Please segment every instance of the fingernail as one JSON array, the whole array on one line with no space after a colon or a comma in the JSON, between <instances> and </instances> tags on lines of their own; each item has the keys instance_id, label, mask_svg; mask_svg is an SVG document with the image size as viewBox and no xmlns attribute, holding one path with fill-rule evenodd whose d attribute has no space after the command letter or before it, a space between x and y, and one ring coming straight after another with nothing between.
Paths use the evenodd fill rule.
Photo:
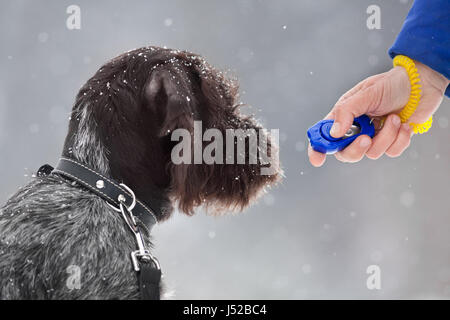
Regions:
<instances>
[{"instance_id":1,"label":"fingernail","mask_svg":"<svg viewBox=\"0 0 450 320\"><path fill-rule=\"evenodd\" d=\"M392 121L392 122L394 125L394 126L398 127L400 125L401 121L399 117L397 116L393 116Z\"/></svg>"},{"instance_id":2,"label":"fingernail","mask_svg":"<svg viewBox=\"0 0 450 320\"><path fill-rule=\"evenodd\" d=\"M371 141L371 139L367 137L362 137L364 138L361 138L360 142L360 146L364 148L370 145Z\"/></svg>"},{"instance_id":3,"label":"fingernail","mask_svg":"<svg viewBox=\"0 0 450 320\"><path fill-rule=\"evenodd\" d=\"M340 123L336 122L334 122L331 129L330 128L330 133L333 137L337 137L339 134L340 127Z\"/></svg>"}]
</instances>

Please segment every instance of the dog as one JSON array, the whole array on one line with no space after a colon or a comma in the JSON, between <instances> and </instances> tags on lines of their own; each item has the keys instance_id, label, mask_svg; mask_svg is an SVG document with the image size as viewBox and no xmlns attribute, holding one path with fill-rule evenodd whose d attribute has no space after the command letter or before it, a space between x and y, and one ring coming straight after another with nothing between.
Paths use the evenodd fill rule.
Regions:
<instances>
[{"instance_id":1,"label":"dog","mask_svg":"<svg viewBox=\"0 0 450 320\"><path fill-rule=\"evenodd\" d=\"M82 87L76 97L69 121L68 131L61 154L63 158L73 160L103 175L124 183L135 193L135 197L151 208L158 222L168 219L176 206L185 214L192 215L197 207L201 206L218 213L241 211L253 202L269 187L280 181L282 170L278 162L272 164L272 174L261 175L259 170L268 164L258 163L230 164L222 163L206 164L172 163L171 153L176 143L171 138L171 133L180 128L193 133L195 121L201 121L204 129L213 127L223 133L228 129L263 129L252 116L245 115L240 112L237 81L211 66L201 56L188 52L150 46L129 51L107 62ZM140 299L139 285L128 254L137 246L121 216L106 201L77 182L56 174L38 175L14 194L0 210L0 299ZM77 288L70 285L71 270L77 270L80 282ZM151 247L150 232L144 232L142 236L145 243ZM277 153L275 142L268 137L268 145ZM157 289L163 293L163 284Z\"/></svg>"}]
</instances>

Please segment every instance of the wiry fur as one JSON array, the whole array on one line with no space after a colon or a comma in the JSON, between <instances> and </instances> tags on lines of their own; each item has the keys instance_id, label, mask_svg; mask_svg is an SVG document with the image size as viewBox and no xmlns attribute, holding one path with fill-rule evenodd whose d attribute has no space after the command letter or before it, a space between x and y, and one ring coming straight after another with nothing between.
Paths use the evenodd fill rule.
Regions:
<instances>
[{"instance_id":1,"label":"wiry fur","mask_svg":"<svg viewBox=\"0 0 450 320\"><path fill-rule=\"evenodd\" d=\"M109 175L108 152L104 145L101 142L99 135L96 130L96 123L89 111L89 105L86 105L76 112L75 115L79 120L79 129L74 136L74 146L68 151L72 153L74 158L83 163L91 163L92 168L105 175Z\"/></svg>"},{"instance_id":2,"label":"wiry fur","mask_svg":"<svg viewBox=\"0 0 450 320\"><path fill-rule=\"evenodd\" d=\"M167 219L173 210L172 204L177 202L182 213L192 214L196 206L205 205L223 210L244 208L268 186L276 182L282 173L277 163L271 164L277 169L272 176L260 176L261 165L174 165L170 159L170 152L174 144L170 139L170 133L179 127L193 131L193 120L202 120L205 128L217 128L223 132L229 128L261 128L252 118L240 114L237 102L237 84L209 65L199 55L154 47L147 47L128 52L108 62L80 89L75 102L62 155L73 158L131 187L139 199L153 209L159 221ZM137 299L139 295L136 275L132 268L129 255L136 247L135 240L118 213L112 210L105 201L77 184L56 175L37 177L11 197L0 210L0 299ZM81 289L73 289L67 285L69 266L78 266L81 272ZM150 236L147 232L143 237L150 245Z\"/></svg>"},{"instance_id":3,"label":"wiry fur","mask_svg":"<svg viewBox=\"0 0 450 320\"><path fill-rule=\"evenodd\" d=\"M130 263L129 255L136 247L135 241L121 219L102 199L76 185L63 181L60 177L51 176L43 178L37 178L21 189L8 202L1 212L0 223L1 237L0 248L0 299L135 299L139 298L135 273ZM81 273L81 290L74 289L67 285L70 275L70 266L79 266ZM148 244L150 239L145 234Z\"/></svg>"}]
</instances>

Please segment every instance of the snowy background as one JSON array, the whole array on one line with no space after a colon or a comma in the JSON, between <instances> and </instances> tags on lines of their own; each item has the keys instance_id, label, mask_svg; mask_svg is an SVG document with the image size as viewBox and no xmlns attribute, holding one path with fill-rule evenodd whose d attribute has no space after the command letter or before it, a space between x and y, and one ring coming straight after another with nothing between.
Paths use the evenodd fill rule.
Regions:
<instances>
[{"instance_id":1,"label":"snowy background","mask_svg":"<svg viewBox=\"0 0 450 320\"><path fill-rule=\"evenodd\" d=\"M4 202L43 163L56 163L65 137L68 115L78 89L106 60L126 50L150 44L190 50L203 55L213 64L225 69L230 68L240 79L243 101L261 111L257 114L268 128L280 128L281 158L286 174L285 182L242 215L216 218L198 214L191 218L175 214L171 220L155 228L156 249L169 287L176 291L176 298L288 298L450 298L450 154L449 133L450 101L446 99L435 117L435 123L430 133L414 137L412 145L402 157L395 159L365 160L357 164L343 164L330 158L324 167L315 170L308 162L306 148L306 129L325 115L342 93L364 78L389 69L391 62L386 52L396 36L411 5L412 1L330 1L248 1L27 1L9 1L0 2L0 203ZM366 9L371 3L381 6L382 30L368 30L366 26ZM66 9L71 3L81 6L81 30L67 30L66 25ZM368 290L366 268L373 263L381 267L382 290Z\"/></svg>"}]
</instances>

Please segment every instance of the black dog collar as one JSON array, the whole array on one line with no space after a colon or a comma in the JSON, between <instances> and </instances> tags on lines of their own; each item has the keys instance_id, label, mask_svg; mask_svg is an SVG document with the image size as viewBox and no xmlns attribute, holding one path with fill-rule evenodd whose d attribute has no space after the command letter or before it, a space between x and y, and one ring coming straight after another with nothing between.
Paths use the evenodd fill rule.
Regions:
<instances>
[{"instance_id":1,"label":"black dog collar","mask_svg":"<svg viewBox=\"0 0 450 320\"><path fill-rule=\"evenodd\" d=\"M133 200L133 196L130 191L128 191L124 185L117 182L112 179L102 175L90 168L74 160L66 158L61 158L55 169L48 165L43 166L38 170L38 174L44 174L55 173L60 174L70 179L78 182L88 189L101 197L116 208L119 208L120 203L119 199L125 202L128 206L132 204ZM142 203L139 199L135 199L136 203L133 209L133 215L143 222L146 227L150 231L157 222L156 218L152 210Z\"/></svg>"},{"instance_id":2,"label":"black dog collar","mask_svg":"<svg viewBox=\"0 0 450 320\"><path fill-rule=\"evenodd\" d=\"M42 166L38 171L37 176L45 176L51 174L58 174L79 183L102 198L116 211L120 212L126 223L135 236L138 246L138 250L131 252L131 257L134 269L138 274L141 298L147 300L157 300L160 298L159 291L159 285L161 277L161 271L158 262L145 247L143 239L135 218L139 219L146 227L148 233L157 222L155 215L149 208L136 198L132 190L125 185L119 183L72 159L64 158L60 158L58 165L54 168L47 164Z\"/></svg>"}]
</instances>

